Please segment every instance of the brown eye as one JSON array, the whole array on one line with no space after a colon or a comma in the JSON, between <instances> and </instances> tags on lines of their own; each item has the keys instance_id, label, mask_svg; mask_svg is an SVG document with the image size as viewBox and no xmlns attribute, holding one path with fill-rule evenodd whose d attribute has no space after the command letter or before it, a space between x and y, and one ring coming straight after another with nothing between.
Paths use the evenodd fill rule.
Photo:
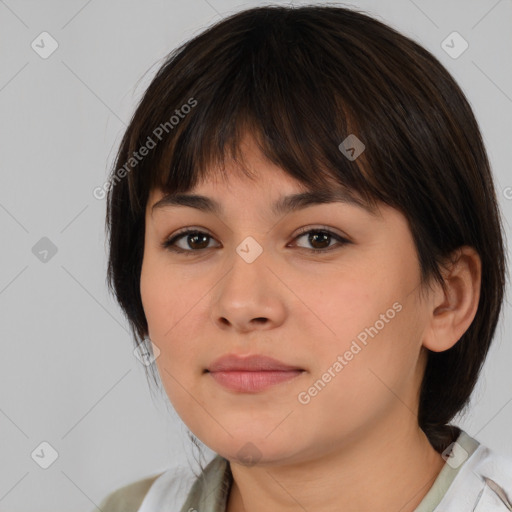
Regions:
<instances>
[{"instance_id":1,"label":"brown eye","mask_svg":"<svg viewBox=\"0 0 512 512\"><path fill-rule=\"evenodd\" d=\"M329 230L325 229L320 229L311 229L304 231L294 239L297 240L307 236L307 243L313 248L298 246L312 252L327 252L338 246L342 246L350 242L344 238ZM330 245L334 239L338 243L334 245Z\"/></svg>"},{"instance_id":2,"label":"brown eye","mask_svg":"<svg viewBox=\"0 0 512 512\"><path fill-rule=\"evenodd\" d=\"M182 232L163 242L162 247L171 251L188 254L201 251L208 248L209 242L212 238L210 235L204 232L196 230L188 230ZM178 241L182 241L183 238L184 246L177 245Z\"/></svg>"},{"instance_id":3,"label":"brown eye","mask_svg":"<svg viewBox=\"0 0 512 512\"><path fill-rule=\"evenodd\" d=\"M325 232L309 232L308 237L308 243L312 244L314 249L325 249L329 247L331 240L331 235Z\"/></svg>"}]
</instances>

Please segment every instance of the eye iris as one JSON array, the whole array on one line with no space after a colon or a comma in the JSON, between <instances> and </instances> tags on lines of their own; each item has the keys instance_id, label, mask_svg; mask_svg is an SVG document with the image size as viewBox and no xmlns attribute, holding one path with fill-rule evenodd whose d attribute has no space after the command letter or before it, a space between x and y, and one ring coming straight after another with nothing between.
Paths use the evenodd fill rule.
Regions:
<instances>
[{"instance_id":1,"label":"eye iris","mask_svg":"<svg viewBox=\"0 0 512 512\"><path fill-rule=\"evenodd\" d=\"M330 235L328 233L322 232L311 232L309 236L309 241L313 246L313 247L321 249L325 248L329 246L330 239ZM328 242L320 247L316 247L315 245L320 237L324 239L323 242ZM322 244L322 241L319 242ZM317 234L322 233L319 235Z\"/></svg>"},{"instance_id":2,"label":"eye iris","mask_svg":"<svg viewBox=\"0 0 512 512\"><path fill-rule=\"evenodd\" d=\"M192 233L187 236L188 242L190 247L199 249L206 248L208 245L208 235L199 233ZM197 240L199 239L202 238L204 242L200 243L199 241L199 247L197 247L193 244L196 244Z\"/></svg>"}]
</instances>

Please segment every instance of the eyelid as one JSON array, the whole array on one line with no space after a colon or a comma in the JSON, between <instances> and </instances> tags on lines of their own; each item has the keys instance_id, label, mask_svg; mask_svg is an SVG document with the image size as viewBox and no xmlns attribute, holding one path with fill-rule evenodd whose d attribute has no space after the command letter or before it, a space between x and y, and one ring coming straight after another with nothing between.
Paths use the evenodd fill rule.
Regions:
<instances>
[{"instance_id":1,"label":"eyelid","mask_svg":"<svg viewBox=\"0 0 512 512\"><path fill-rule=\"evenodd\" d=\"M324 231L329 232L347 240L350 241L348 235L344 234L343 232L339 232L339 230L326 225L313 225L311 226L306 226L298 229L297 232L292 235L294 238L310 231Z\"/></svg>"},{"instance_id":2,"label":"eyelid","mask_svg":"<svg viewBox=\"0 0 512 512\"><path fill-rule=\"evenodd\" d=\"M298 249L312 254L317 253L326 253L337 248L340 248L345 245L353 243L347 235L341 234L334 228L323 225L310 225L299 228L291 237L293 242L305 234L312 232L326 232L338 242L335 245L324 249L311 249L303 247L298 247ZM193 254L200 254L214 247L208 247L196 250L178 248L175 244L177 240L188 235L196 234L205 235L211 239L216 240L215 236L211 235L208 229L196 226L189 226L180 229L164 239L160 244L163 249L173 252L190 255Z\"/></svg>"}]
</instances>

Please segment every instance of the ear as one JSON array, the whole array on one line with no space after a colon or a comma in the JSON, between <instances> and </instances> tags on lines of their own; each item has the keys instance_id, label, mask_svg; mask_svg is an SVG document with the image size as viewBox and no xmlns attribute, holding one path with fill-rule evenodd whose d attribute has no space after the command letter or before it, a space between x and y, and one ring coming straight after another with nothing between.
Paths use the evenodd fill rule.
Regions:
<instances>
[{"instance_id":1,"label":"ear","mask_svg":"<svg viewBox=\"0 0 512 512\"><path fill-rule=\"evenodd\" d=\"M429 304L428 319L423 340L423 346L434 352L441 352L449 349L456 344L472 323L478 308L481 284L481 260L476 250L468 246L464 246L457 249L452 255L451 263L442 272L444 279L446 291L437 283L430 298Z\"/></svg>"}]
</instances>

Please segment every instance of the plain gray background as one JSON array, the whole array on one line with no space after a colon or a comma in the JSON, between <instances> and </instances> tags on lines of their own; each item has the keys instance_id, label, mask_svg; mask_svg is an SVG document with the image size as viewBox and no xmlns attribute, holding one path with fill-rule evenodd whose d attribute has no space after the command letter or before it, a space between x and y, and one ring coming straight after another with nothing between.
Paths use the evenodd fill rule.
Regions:
<instances>
[{"instance_id":1,"label":"plain gray background","mask_svg":"<svg viewBox=\"0 0 512 512\"><path fill-rule=\"evenodd\" d=\"M151 396L142 365L135 356L125 317L106 289L105 201L94 198L93 189L104 184L122 135L139 98L168 52L212 23L232 12L262 3L230 0L142 1L99 0L47 1L0 0L0 177L0 225L1 229L0 304L2 347L0 361L0 511L38 512L90 511L111 491L132 481L193 460L185 428L164 402ZM511 148L512 118L512 0L395 0L363 0L341 4L364 10L416 40L437 56L461 85L475 111L489 153L509 239L512 204ZM473 398L470 415L455 421L467 432L494 450L512 456L511 308L507 301L497 335ZM441 43L456 30L470 46L455 59L444 50ZM51 50L51 40L41 32L48 32L59 47L45 59L30 45L39 43L39 52ZM41 467L54 451L59 455L46 470ZM44 262L36 255L42 247L50 250Z\"/></svg>"}]
</instances>

